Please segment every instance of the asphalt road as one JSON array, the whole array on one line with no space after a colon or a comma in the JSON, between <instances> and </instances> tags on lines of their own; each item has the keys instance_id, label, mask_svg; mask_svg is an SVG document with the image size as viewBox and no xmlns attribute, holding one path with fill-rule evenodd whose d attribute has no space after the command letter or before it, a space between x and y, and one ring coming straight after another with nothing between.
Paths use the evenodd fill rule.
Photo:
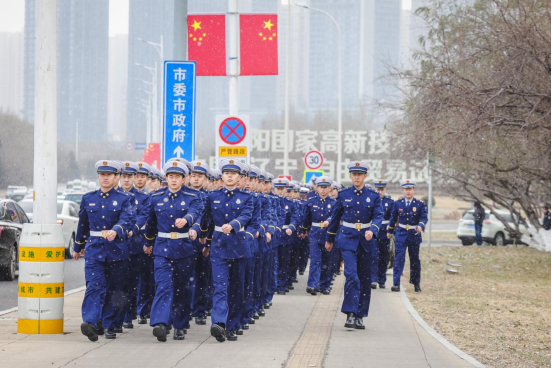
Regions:
<instances>
[{"instance_id":1,"label":"asphalt road","mask_svg":"<svg viewBox=\"0 0 552 368\"><path fill-rule=\"evenodd\" d=\"M84 270L84 259L80 258L77 262L72 259L65 260L64 271L65 291L69 291L85 285ZM17 294L18 288L18 280L17 278L13 281L0 281L0 312L17 306L18 300Z\"/></svg>"}]
</instances>

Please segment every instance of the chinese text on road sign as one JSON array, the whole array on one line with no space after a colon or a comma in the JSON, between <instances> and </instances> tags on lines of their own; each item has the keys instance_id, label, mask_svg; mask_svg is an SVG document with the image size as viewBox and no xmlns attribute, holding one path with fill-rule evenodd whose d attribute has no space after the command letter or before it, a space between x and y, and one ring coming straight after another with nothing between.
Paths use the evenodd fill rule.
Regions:
<instances>
[{"instance_id":1,"label":"chinese text on road sign","mask_svg":"<svg viewBox=\"0 0 552 368\"><path fill-rule=\"evenodd\" d=\"M164 70L164 112L163 161L164 162L173 157L181 157L191 161L195 159L195 107L196 85L196 63L192 61L165 61Z\"/></svg>"}]
</instances>

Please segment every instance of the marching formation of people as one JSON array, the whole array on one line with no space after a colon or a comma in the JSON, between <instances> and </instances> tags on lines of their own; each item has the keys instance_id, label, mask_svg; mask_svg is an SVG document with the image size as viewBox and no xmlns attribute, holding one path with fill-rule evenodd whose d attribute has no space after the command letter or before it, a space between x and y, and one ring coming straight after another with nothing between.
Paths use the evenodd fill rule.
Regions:
<instances>
[{"instance_id":1,"label":"marching formation of people","mask_svg":"<svg viewBox=\"0 0 552 368\"><path fill-rule=\"evenodd\" d=\"M344 299L341 311L347 316L345 328L365 329L363 318L368 316L372 288L385 288L390 240L395 235L395 254L392 291L399 291L407 249L410 257L410 282L419 293L421 268L419 257L421 234L427 223L426 205L414 197L415 181L405 179L401 184L404 196L395 202L386 193L386 180L375 180L372 188L366 182L368 165L360 160L347 165L353 186L345 188L327 176L316 177L309 183L301 183L278 177L235 159L221 160L218 169L212 169L204 162L173 158L165 164L162 172L143 162L126 162L103 160L96 163L100 189L86 194L82 199L73 258L85 257L86 290L83 302L81 332L92 341L97 341L99 334L113 340L117 334L134 327L133 322L151 325L157 341L165 342L173 329L173 340L184 340L191 323L205 326L210 315L210 333L218 342L235 341L269 312L275 294L284 295L294 289L298 276L305 273L310 258L307 293L329 295L334 278L341 274L342 262L345 278Z\"/></svg>"}]
</instances>

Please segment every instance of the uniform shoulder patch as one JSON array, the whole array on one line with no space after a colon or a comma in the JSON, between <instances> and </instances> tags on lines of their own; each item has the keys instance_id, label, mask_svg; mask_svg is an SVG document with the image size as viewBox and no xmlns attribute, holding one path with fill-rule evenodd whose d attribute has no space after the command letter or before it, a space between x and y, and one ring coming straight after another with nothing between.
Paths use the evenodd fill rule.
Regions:
<instances>
[{"instance_id":1,"label":"uniform shoulder patch","mask_svg":"<svg viewBox=\"0 0 552 368\"><path fill-rule=\"evenodd\" d=\"M151 195L152 197L159 196L163 194L163 192L155 191L157 192L152 193Z\"/></svg>"},{"instance_id":2,"label":"uniform shoulder patch","mask_svg":"<svg viewBox=\"0 0 552 368\"><path fill-rule=\"evenodd\" d=\"M196 197L196 194L188 192L189 191L183 191L183 194L186 195L194 197Z\"/></svg>"}]
</instances>

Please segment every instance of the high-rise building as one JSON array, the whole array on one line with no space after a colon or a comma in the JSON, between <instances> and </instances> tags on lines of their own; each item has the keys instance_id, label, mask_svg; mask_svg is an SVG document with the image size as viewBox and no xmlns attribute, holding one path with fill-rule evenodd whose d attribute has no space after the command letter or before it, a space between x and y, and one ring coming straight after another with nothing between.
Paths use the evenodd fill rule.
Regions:
<instances>
[{"instance_id":1,"label":"high-rise building","mask_svg":"<svg viewBox=\"0 0 552 368\"><path fill-rule=\"evenodd\" d=\"M36 0L25 0L25 21L24 26L23 79L23 117L29 122L34 124L35 104L35 63L36 65L35 50L36 10Z\"/></svg>"},{"instance_id":2,"label":"high-rise building","mask_svg":"<svg viewBox=\"0 0 552 368\"><path fill-rule=\"evenodd\" d=\"M338 102L338 73L339 67L338 62L339 38L337 28L329 17L316 11L304 9L304 12L310 12L309 49L309 109L314 110L337 110ZM361 16L360 11L360 0L344 0L339 2L328 0L312 1L310 6L327 12L335 19L341 30L341 42L342 62L341 66L343 109L351 109L358 107L359 101L358 93L359 49Z\"/></svg>"},{"instance_id":3,"label":"high-rise building","mask_svg":"<svg viewBox=\"0 0 552 368\"><path fill-rule=\"evenodd\" d=\"M148 134L148 122L153 118L157 119L156 131L161 132L162 110L163 60L173 60L174 0L129 0L128 65L127 118L127 141L134 142L146 142ZM157 116L152 116L153 105L149 100L155 96L157 100ZM158 87L154 90L154 81ZM161 47L152 44L162 45Z\"/></svg>"},{"instance_id":4,"label":"high-rise building","mask_svg":"<svg viewBox=\"0 0 552 368\"><path fill-rule=\"evenodd\" d=\"M0 33L0 110L6 112L13 113L20 117L22 116L23 104L23 33L19 32L17 33Z\"/></svg>"},{"instance_id":5,"label":"high-rise building","mask_svg":"<svg viewBox=\"0 0 552 368\"><path fill-rule=\"evenodd\" d=\"M126 115L127 105L127 86L128 80L127 76L128 64L128 34L121 34L110 37L109 42L108 84L108 119L107 130L110 140L122 142L126 141L126 133L127 119Z\"/></svg>"},{"instance_id":6,"label":"high-rise building","mask_svg":"<svg viewBox=\"0 0 552 368\"><path fill-rule=\"evenodd\" d=\"M58 137L60 141L74 142L78 131L78 140L83 141L102 141L108 139L107 128L107 99L109 9L109 0L58 0L58 24L57 28L58 38L57 64L58 100Z\"/></svg>"}]
</instances>

